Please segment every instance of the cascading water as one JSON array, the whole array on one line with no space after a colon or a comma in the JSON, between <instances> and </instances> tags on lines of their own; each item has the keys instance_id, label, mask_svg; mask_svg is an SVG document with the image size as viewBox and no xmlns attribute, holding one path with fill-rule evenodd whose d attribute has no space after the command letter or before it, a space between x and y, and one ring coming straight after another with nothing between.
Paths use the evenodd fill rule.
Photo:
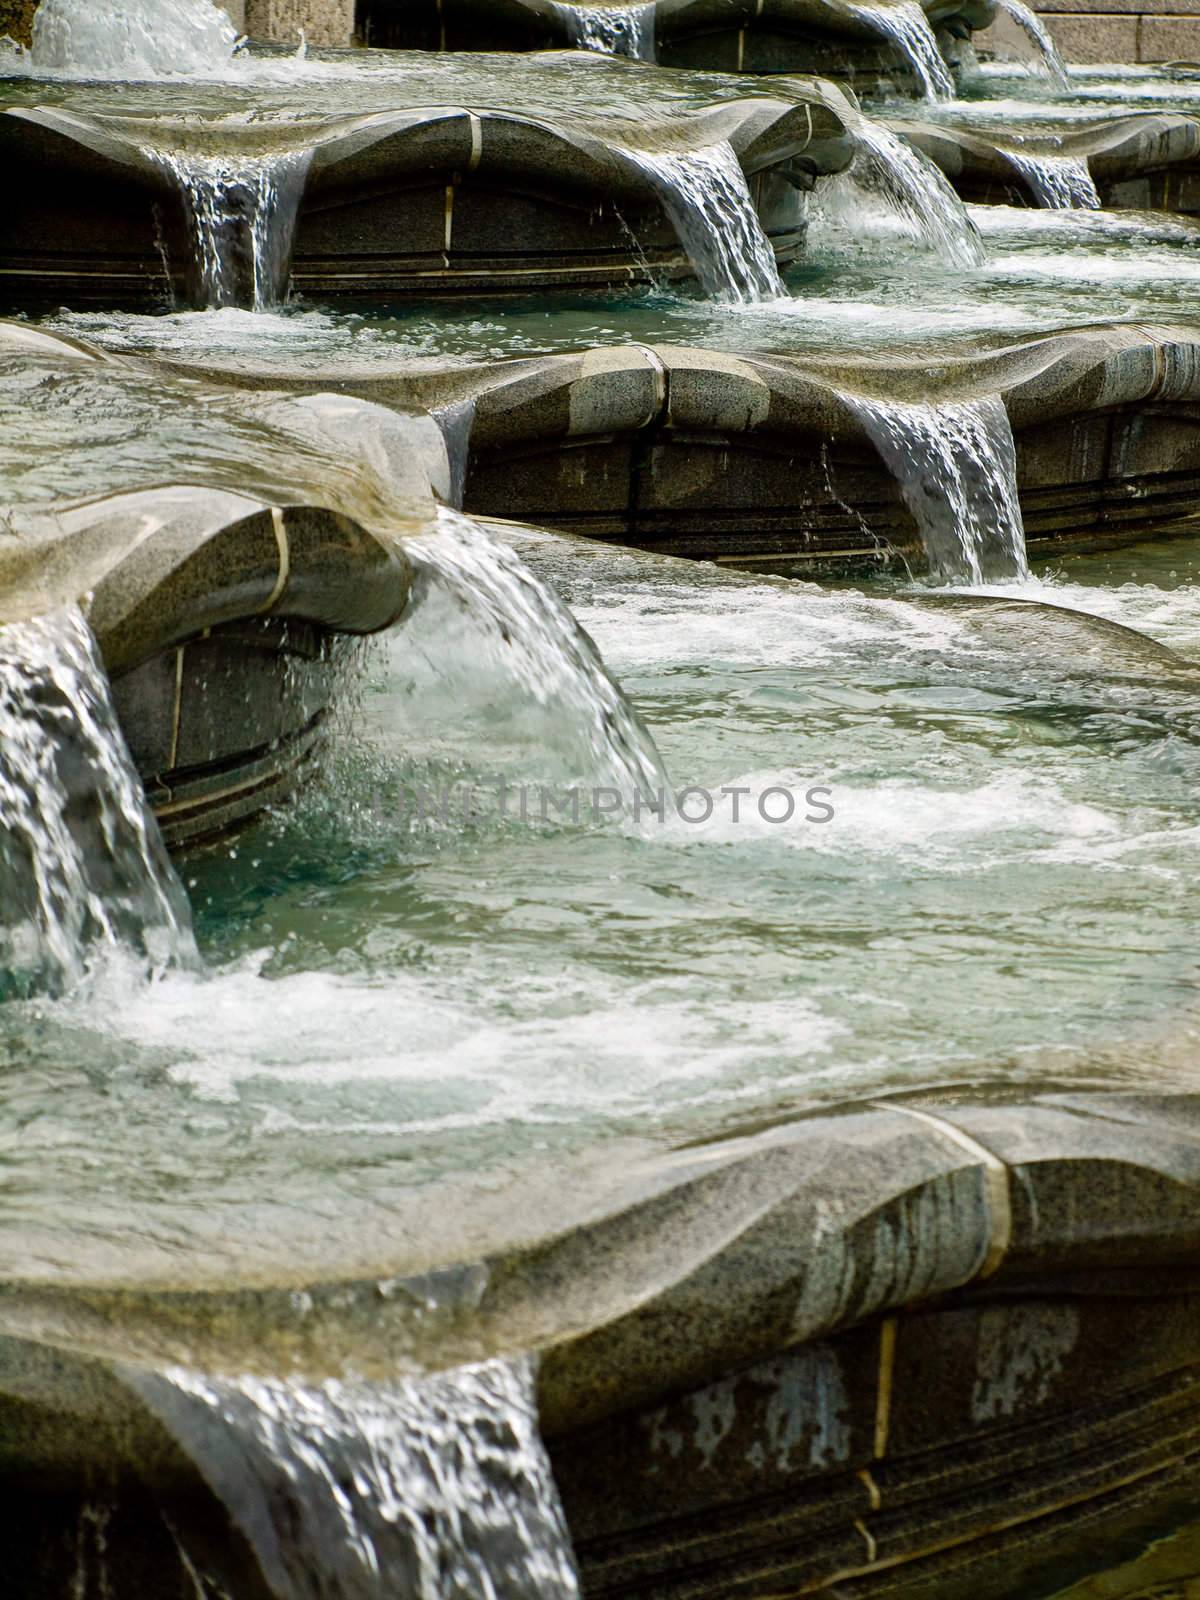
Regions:
<instances>
[{"instance_id":1,"label":"cascading water","mask_svg":"<svg viewBox=\"0 0 1200 1600\"><path fill-rule=\"evenodd\" d=\"M1035 152L1020 146L1005 146L1003 155L1026 182L1041 206L1050 209L1101 209L1101 200L1087 163L1083 158L1060 153Z\"/></svg>"},{"instance_id":2,"label":"cascading water","mask_svg":"<svg viewBox=\"0 0 1200 1600\"><path fill-rule=\"evenodd\" d=\"M930 99L948 99L954 96L954 82L925 12L915 0L891 0L876 5L852 4L849 8L853 14L896 47L908 61L921 84L924 96Z\"/></svg>"},{"instance_id":3,"label":"cascading water","mask_svg":"<svg viewBox=\"0 0 1200 1600\"><path fill-rule=\"evenodd\" d=\"M760 222L742 169L729 142L723 141L690 152L626 148L624 152L653 182L706 295L734 302L747 303L782 297L786 293L768 240Z\"/></svg>"},{"instance_id":4,"label":"cascading water","mask_svg":"<svg viewBox=\"0 0 1200 1600\"><path fill-rule=\"evenodd\" d=\"M277 1600L576 1600L578 1584L561 1504L538 1429L532 1364L496 1360L426 1379L374 1383L332 1380L310 1385L275 1379L213 1378L182 1370L130 1378L131 1384L182 1446L242 1529Z\"/></svg>"},{"instance_id":5,"label":"cascading water","mask_svg":"<svg viewBox=\"0 0 1200 1600\"><path fill-rule=\"evenodd\" d=\"M32 49L26 55L26 68L39 75L121 80L197 75L226 71L239 38L228 14L211 0L124 0L118 7L100 7L87 0L43 0L34 16Z\"/></svg>"},{"instance_id":6,"label":"cascading water","mask_svg":"<svg viewBox=\"0 0 1200 1600\"><path fill-rule=\"evenodd\" d=\"M130 946L157 968L196 960L187 899L171 868L120 731L96 645L80 610L72 608L0 628L0 994L66 989L83 977L90 950L98 946Z\"/></svg>"},{"instance_id":7,"label":"cascading water","mask_svg":"<svg viewBox=\"0 0 1200 1600\"><path fill-rule=\"evenodd\" d=\"M1066 65L1056 45L1041 19L1023 0L998 0L999 9L1008 15L1021 31L1034 49L1036 63L1058 88L1065 90L1070 86L1069 75Z\"/></svg>"},{"instance_id":8,"label":"cascading water","mask_svg":"<svg viewBox=\"0 0 1200 1600\"><path fill-rule=\"evenodd\" d=\"M615 6L573 5L560 0L555 8L564 20L574 43L582 48L603 53L650 61L654 60L654 39L653 28L655 0L642 4Z\"/></svg>"},{"instance_id":9,"label":"cascading water","mask_svg":"<svg viewBox=\"0 0 1200 1600\"><path fill-rule=\"evenodd\" d=\"M1020 578L1028 575L1022 514L1017 491L1015 447L1006 408L998 396L939 404L884 401L845 393L842 398L862 424L899 487L922 536L932 574L941 579L974 583Z\"/></svg>"},{"instance_id":10,"label":"cascading water","mask_svg":"<svg viewBox=\"0 0 1200 1600\"><path fill-rule=\"evenodd\" d=\"M665 771L651 736L608 671L593 643L558 597L514 553L463 514L443 508L432 532L405 540L405 551L414 571L414 595L418 605L436 593L449 596L488 640L496 664L541 703L560 702L572 711L597 772L627 795L654 792L665 784Z\"/></svg>"},{"instance_id":11,"label":"cascading water","mask_svg":"<svg viewBox=\"0 0 1200 1600\"><path fill-rule=\"evenodd\" d=\"M852 221L861 216L861 206L839 206L839 191L847 188L864 189L877 200L913 235L947 262L964 267L980 266L987 257L980 233L959 196L937 166L881 123L875 122L847 106L844 114L857 143L856 156L850 170L822 184L821 208L826 214L847 213Z\"/></svg>"},{"instance_id":12,"label":"cascading water","mask_svg":"<svg viewBox=\"0 0 1200 1600\"><path fill-rule=\"evenodd\" d=\"M209 309L238 306L262 311L282 302L287 296L295 229L311 152L291 151L269 156L232 157L159 150L154 156L171 174L183 194L193 256L190 266L195 282L192 297L195 303Z\"/></svg>"}]
</instances>

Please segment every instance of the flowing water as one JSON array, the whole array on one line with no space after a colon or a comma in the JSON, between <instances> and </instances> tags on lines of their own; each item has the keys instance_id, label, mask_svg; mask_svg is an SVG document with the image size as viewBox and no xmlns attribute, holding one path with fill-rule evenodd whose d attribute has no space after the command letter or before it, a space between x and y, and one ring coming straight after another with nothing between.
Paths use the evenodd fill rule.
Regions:
<instances>
[{"instance_id":1,"label":"flowing water","mask_svg":"<svg viewBox=\"0 0 1200 1600\"><path fill-rule=\"evenodd\" d=\"M218 74L230 69L238 36L226 11L209 0L125 0L116 8L104 8L74 0L42 0L34 16L32 48L22 66L32 74L125 81L149 78Z\"/></svg>"},{"instance_id":2,"label":"flowing water","mask_svg":"<svg viewBox=\"0 0 1200 1600\"><path fill-rule=\"evenodd\" d=\"M155 155L177 182L184 198L191 247L185 273L196 280L195 302L201 309L240 305L263 311L287 299L293 239L311 152L293 151L273 156L230 157L163 151Z\"/></svg>"},{"instance_id":3,"label":"flowing water","mask_svg":"<svg viewBox=\"0 0 1200 1600\"><path fill-rule=\"evenodd\" d=\"M1023 34L1033 49L1035 60L1048 79L1061 91L1070 90L1070 79L1066 65L1052 37L1040 17L1022 0L998 0L999 9L1010 17Z\"/></svg>"},{"instance_id":4,"label":"flowing water","mask_svg":"<svg viewBox=\"0 0 1200 1600\"><path fill-rule=\"evenodd\" d=\"M1018 580L1028 575L1023 524L1017 492L1015 445L1003 401L995 395L962 402L907 403L844 395L844 400L862 422L888 468L897 481L906 504L917 523L933 574L943 579L971 583Z\"/></svg>"},{"instance_id":5,"label":"flowing water","mask_svg":"<svg viewBox=\"0 0 1200 1600\"><path fill-rule=\"evenodd\" d=\"M582 48L612 55L620 55L642 60L654 60L654 24L655 0L648 3L617 6L564 4L560 1L555 7L565 19L573 41Z\"/></svg>"},{"instance_id":6,"label":"flowing water","mask_svg":"<svg viewBox=\"0 0 1200 1600\"><path fill-rule=\"evenodd\" d=\"M538 1427L531 1363L490 1362L425 1379L398 1379L386 1384L344 1379L315 1384L251 1378L212 1378L182 1368L131 1378L140 1394L189 1455L247 1537L276 1600L576 1600L579 1590L562 1510Z\"/></svg>"},{"instance_id":7,"label":"flowing water","mask_svg":"<svg viewBox=\"0 0 1200 1600\"><path fill-rule=\"evenodd\" d=\"M986 254L979 231L964 205L938 167L882 123L857 115L851 125L858 149L849 172L824 181L810 203L810 217L832 219L851 230L862 227L864 214L898 220L907 233L952 266L977 267L983 264Z\"/></svg>"},{"instance_id":8,"label":"flowing water","mask_svg":"<svg viewBox=\"0 0 1200 1600\"><path fill-rule=\"evenodd\" d=\"M697 150L681 151L625 149L625 155L645 172L658 192L704 292L722 300L745 303L782 297L785 292L773 251L760 222L742 168L727 140Z\"/></svg>"},{"instance_id":9,"label":"flowing water","mask_svg":"<svg viewBox=\"0 0 1200 1600\"><path fill-rule=\"evenodd\" d=\"M63 990L79 982L96 947L135 949L157 970L195 959L187 899L170 866L116 720L103 667L82 613L73 609L0 627L0 998L34 988Z\"/></svg>"},{"instance_id":10,"label":"flowing water","mask_svg":"<svg viewBox=\"0 0 1200 1600\"><path fill-rule=\"evenodd\" d=\"M1065 154L1040 152L1019 145L1003 148L1004 156L1029 185L1039 205L1051 209L1101 209L1101 200L1086 160Z\"/></svg>"},{"instance_id":11,"label":"flowing water","mask_svg":"<svg viewBox=\"0 0 1200 1600\"><path fill-rule=\"evenodd\" d=\"M954 96L954 79L939 47L928 17L916 0L888 0L879 4L850 4L853 14L896 48L910 65L927 99L946 100Z\"/></svg>"}]
</instances>

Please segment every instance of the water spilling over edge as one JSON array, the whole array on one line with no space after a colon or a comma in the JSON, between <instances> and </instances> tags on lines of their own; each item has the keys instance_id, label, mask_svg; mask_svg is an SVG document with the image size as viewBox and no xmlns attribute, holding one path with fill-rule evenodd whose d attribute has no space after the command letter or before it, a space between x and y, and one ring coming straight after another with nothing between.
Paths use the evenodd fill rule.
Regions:
<instances>
[{"instance_id":1,"label":"water spilling over edge","mask_svg":"<svg viewBox=\"0 0 1200 1600\"><path fill-rule=\"evenodd\" d=\"M886 401L845 393L841 396L863 425L899 488L920 532L932 575L943 580L975 583L1028 577L1023 520L1017 490L1015 445L1007 412L999 396L933 404Z\"/></svg>"},{"instance_id":2,"label":"water spilling over edge","mask_svg":"<svg viewBox=\"0 0 1200 1600\"><path fill-rule=\"evenodd\" d=\"M1022 32L1033 47L1035 62L1059 90L1068 90L1070 86L1068 69L1052 37L1039 16L1022 0L997 0L999 8L1009 16Z\"/></svg>"},{"instance_id":3,"label":"water spilling over edge","mask_svg":"<svg viewBox=\"0 0 1200 1600\"><path fill-rule=\"evenodd\" d=\"M822 207L827 209L836 204L837 186L845 181L865 188L897 216L910 232L954 266L971 267L982 265L987 255L980 232L957 193L938 166L886 127L857 112L848 118L857 143L856 158L849 172L826 181L822 188Z\"/></svg>"},{"instance_id":4,"label":"water spilling over edge","mask_svg":"<svg viewBox=\"0 0 1200 1600\"><path fill-rule=\"evenodd\" d=\"M565 0L556 0L555 9L564 20L572 40L578 47L602 53L650 61L654 61L654 15L657 0L647 0L643 3L613 6L574 5Z\"/></svg>"},{"instance_id":5,"label":"water spilling over edge","mask_svg":"<svg viewBox=\"0 0 1200 1600\"><path fill-rule=\"evenodd\" d=\"M738 303L751 303L786 295L771 246L759 219L743 170L729 141L721 141L694 151L679 152L625 148L623 153L644 172L657 190L702 288L708 295Z\"/></svg>"},{"instance_id":6,"label":"water spilling over edge","mask_svg":"<svg viewBox=\"0 0 1200 1600\"><path fill-rule=\"evenodd\" d=\"M951 99L955 92L953 78L939 47L928 17L916 0L889 0L886 4L851 4L849 8L855 16L896 47L909 63L922 86L925 99Z\"/></svg>"},{"instance_id":7,"label":"water spilling over edge","mask_svg":"<svg viewBox=\"0 0 1200 1600\"><path fill-rule=\"evenodd\" d=\"M83 977L93 947L130 947L156 967L196 961L188 901L171 867L120 730L96 644L78 607L0 628L0 993L66 989Z\"/></svg>"},{"instance_id":8,"label":"water spilling over edge","mask_svg":"<svg viewBox=\"0 0 1200 1600\"><path fill-rule=\"evenodd\" d=\"M443 508L432 532L406 540L405 550L414 572L414 601L419 605L435 591L450 597L482 632L495 665L527 691L539 704L560 703L571 711L598 775L627 795L655 793L667 778L652 737L605 666L596 646L550 587L532 573L516 553L461 513Z\"/></svg>"},{"instance_id":9,"label":"water spilling over edge","mask_svg":"<svg viewBox=\"0 0 1200 1600\"><path fill-rule=\"evenodd\" d=\"M1101 200L1086 160L1080 157L1059 153L1035 152L1019 146L1004 146L1003 151L1005 158L1024 179L1040 205L1048 209L1101 209Z\"/></svg>"},{"instance_id":10,"label":"water spilling over edge","mask_svg":"<svg viewBox=\"0 0 1200 1600\"><path fill-rule=\"evenodd\" d=\"M378 1383L350 1379L308 1384L280 1379L210 1377L181 1368L128 1380L186 1452L244 1532L278 1600L489 1600L576 1600L579 1590L564 1514L538 1427L533 1363L494 1360L431 1377Z\"/></svg>"},{"instance_id":11,"label":"water spilling over edge","mask_svg":"<svg viewBox=\"0 0 1200 1600\"><path fill-rule=\"evenodd\" d=\"M239 38L227 12L212 0L123 0L117 7L101 7L88 0L42 0L34 16L32 50L22 53L23 68L32 74L102 80L137 80L184 76L227 70Z\"/></svg>"}]
</instances>

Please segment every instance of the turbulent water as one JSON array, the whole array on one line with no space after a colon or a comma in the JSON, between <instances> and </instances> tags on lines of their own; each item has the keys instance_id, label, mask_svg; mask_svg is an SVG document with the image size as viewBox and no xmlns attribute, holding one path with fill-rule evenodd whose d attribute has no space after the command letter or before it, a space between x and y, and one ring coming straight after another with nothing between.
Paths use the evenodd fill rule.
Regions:
<instances>
[{"instance_id":1,"label":"turbulent water","mask_svg":"<svg viewBox=\"0 0 1200 1600\"><path fill-rule=\"evenodd\" d=\"M886 126L856 113L850 123L858 148L850 171L825 180L811 207L813 212L835 221L852 233L877 223L880 208L899 221L904 230L947 263L967 268L983 265L986 254L980 234L958 195L937 166Z\"/></svg>"},{"instance_id":2,"label":"turbulent water","mask_svg":"<svg viewBox=\"0 0 1200 1600\"><path fill-rule=\"evenodd\" d=\"M1057 153L1038 153L1021 146L1003 148L1004 156L1028 184L1039 204L1047 209L1101 209L1101 200L1087 163L1083 158Z\"/></svg>"},{"instance_id":3,"label":"turbulent water","mask_svg":"<svg viewBox=\"0 0 1200 1600\"><path fill-rule=\"evenodd\" d=\"M898 49L910 65L927 99L950 99L954 93L953 77L942 55L928 17L916 0L887 0L878 4L851 4L849 8L857 17Z\"/></svg>"},{"instance_id":4,"label":"turbulent water","mask_svg":"<svg viewBox=\"0 0 1200 1600\"><path fill-rule=\"evenodd\" d=\"M163 151L155 157L170 171L184 198L191 245L187 276L194 281L193 300L201 308L215 309L232 306L261 310L281 304L287 296L296 223L311 152L292 151L268 157L210 156Z\"/></svg>"},{"instance_id":5,"label":"turbulent water","mask_svg":"<svg viewBox=\"0 0 1200 1600\"><path fill-rule=\"evenodd\" d=\"M615 786L623 796L656 791L666 782L661 760L648 731L608 672L593 643L552 590L532 574L516 554L462 514L443 509L434 532L407 541L405 548L416 574L415 594L419 605L449 605L466 619L476 639L486 641L491 666L505 681L514 681L537 702L557 706L578 736L592 774Z\"/></svg>"},{"instance_id":6,"label":"turbulent water","mask_svg":"<svg viewBox=\"0 0 1200 1600\"><path fill-rule=\"evenodd\" d=\"M212 1378L182 1369L130 1380L192 1459L246 1536L277 1600L564 1600L575 1600L579 1591L563 1513L538 1427L531 1365L494 1361L426 1379L374 1383L352 1380L305 1384L272 1379Z\"/></svg>"},{"instance_id":7,"label":"turbulent water","mask_svg":"<svg viewBox=\"0 0 1200 1600\"><path fill-rule=\"evenodd\" d=\"M574 42L585 49L644 60L654 60L654 0L649 3L618 6L557 4L557 9L564 18Z\"/></svg>"},{"instance_id":8,"label":"turbulent water","mask_svg":"<svg viewBox=\"0 0 1200 1600\"><path fill-rule=\"evenodd\" d=\"M844 399L864 425L898 486L920 530L932 573L938 578L975 583L1019 578L1028 574L1022 516L1017 492L1015 446L1004 403L995 395L963 402L901 403L845 394Z\"/></svg>"},{"instance_id":9,"label":"turbulent water","mask_svg":"<svg viewBox=\"0 0 1200 1600\"><path fill-rule=\"evenodd\" d=\"M1042 20L1023 0L998 0L999 9L1008 15L1022 32L1033 49L1035 61L1055 86L1061 90L1070 89L1070 79L1066 65L1054 41Z\"/></svg>"},{"instance_id":10,"label":"turbulent water","mask_svg":"<svg viewBox=\"0 0 1200 1600\"><path fill-rule=\"evenodd\" d=\"M34 18L32 47L26 64L36 74L99 79L130 80L219 72L231 62L238 36L226 12L210 0L123 0L118 6L97 6L89 0L42 0Z\"/></svg>"},{"instance_id":11,"label":"turbulent water","mask_svg":"<svg viewBox=\"0 0 1200 1600\"><path fill-rule=\"evenodd\" d=\"M743 170L727 140L697 150L684 152L627 148L625 153L653 182L705 293L724 300L744 303L783 297L785 291L771 246L760 223Z\"/></svg>"},{"instance_id":12,"label":"turbulent water","mask_svg":"<svg viewBox=\"0 0 1200 1600\"><path fill-rule=\"evenodd\" d=\"M90 953L100 946L134 948L158 968L195 959L187 900L170 866L119 728L95 643L79 610L71 609L0 628L0 996L35 988L66 989L81 979Z\"/></svg>"}]
</instances>

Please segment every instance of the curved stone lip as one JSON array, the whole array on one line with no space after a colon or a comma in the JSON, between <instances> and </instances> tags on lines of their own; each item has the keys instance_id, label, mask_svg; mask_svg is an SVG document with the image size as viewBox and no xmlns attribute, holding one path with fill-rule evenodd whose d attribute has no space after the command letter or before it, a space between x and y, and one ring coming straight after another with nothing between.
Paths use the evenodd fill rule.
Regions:
<instances>
[{"instance_id":1,"label":"curved stone lip","mask_svg":"<svg viewBox=\"0 0 1200 1600\"><path fill-rule=\"evenodd\" d=\"M848 360L839 354L738 353L678 345L634 343L436 368L426 364L379 369L324 369L320 385L398 408L433 409L469 400L472 404L471 448L547 438L630 432L661 426L740 433L766 430L868 440L862 421L843 395L924 403L1000 396L1015 427L1140 401L1200 399L1200 320L1193 324L1106 323L1010 340L963 354ZM250 386L314 387L311 377L288 381L287 374L230 369L218 374L223 381Z\"/></svg>"},{"instance_id":2,"label":"curved stone lip","mask_svg":"<svg viewBox=\"0 0 1200 1600\"><path fill-rule=\"evenodd\" d=\"M1200 1287L1200 1095L1097 1089L951 1093L944 1088L890 1093L663 1152L613 1185L607 1199L553 1230L536 1227L508 1249L433 1272L219 1291L0 1284L0 1395L78 1417L87 1416L98 1371L118 1380L134 1369L184 1364L227 1373L254 1371L317 1381L347 1365L367 1379L421 1366L412 1326L425 1327L427 1371L499 1353L540 1355L539 1400L543 1429L550 1436L645 1406L814 1340L920 1306L1046 1294L1083 1296L1195 1294Z\"/></svg>"},{"instance_id":3,"label":"curved stone lip","mask_svg":"<svg viewBox=\"0 0 1200 1600\"><path fill-rule=\"evenodd\" d=\"M1098 181L1109 182L1159 171L1200 157L1200 119L1186 113L1152 112L1130 114L1081 127L1063 124L1061 131L1022 138L991 133L976 127L908 119L887 119L892 130L929 158L952 180L968 172L1013 184L1022 180L1009 155L1032 154L1068 156L1085 161Z\"/></svg>"},{"instance_id":4,"label":"curved stone lip","mask_svg":"<svg viewBox=\"0 0 1200 1600\"><path fill-rule=\"evenodd\" d=\"M83 602L110 676L118 676L157 654L224 623L271 616L311 622L335 633L367 634L389 627L406 608L410 586L410 568L400 545L387 542L333 509L306 504L269 504L252 494L173 482L60 505L9 508L0 540L0 617L9 623L72 601Z\"/></svg>"}]
</instances>

